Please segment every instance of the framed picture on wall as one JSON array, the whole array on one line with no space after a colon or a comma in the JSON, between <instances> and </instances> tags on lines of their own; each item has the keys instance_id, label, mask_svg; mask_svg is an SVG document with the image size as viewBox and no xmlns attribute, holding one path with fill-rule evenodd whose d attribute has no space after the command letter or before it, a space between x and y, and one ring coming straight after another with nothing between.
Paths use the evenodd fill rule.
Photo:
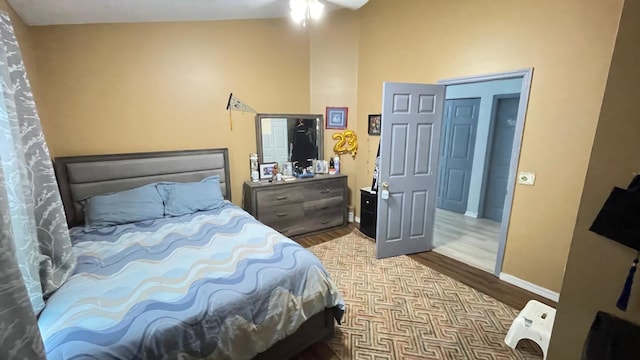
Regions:
<instances>
[{"instance_id":1,"label":"framed picture on wall","mask_svg":"<svg viewBox=\"0 0 640 360\"><path fill-rule=\"evenodd\" d=\"M381 114L376 114L372 115L368 115L368 134L371 135L380 135L381 131Z\"/></svg>"},{"instance_id":2,"label":"framed picture on wall","mask_svg":"<svg viewBox=\"0 0 640 360\"><path fill-rule=\"evenodd\" d=\"M348 107L326 107L326 124L325 129L337 129L339 130L348 128L347 127Z\"/></svg>"}]
</instances>

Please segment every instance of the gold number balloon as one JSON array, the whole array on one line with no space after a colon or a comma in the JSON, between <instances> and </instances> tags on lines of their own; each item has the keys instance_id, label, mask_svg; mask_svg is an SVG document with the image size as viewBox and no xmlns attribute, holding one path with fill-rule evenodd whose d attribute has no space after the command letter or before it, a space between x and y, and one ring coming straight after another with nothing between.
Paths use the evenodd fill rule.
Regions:
<instances>
[{"instance_id":1,"label":"gold number balloon","mask_svg":"<svg viewBox=\"0 0 640 360\"><path fill-rule=\"evenodd\" d=\"M344 154L351 153L354 158L357 153L358 147L357 137L355 133L351 130L347 130L342 133L335 133L332 137L333 139L338 141L333 148L334 153L339 155Z\"/></svg>"},{"instance_id":2,"label":"gold number balloon","mask_svg":"<svg viewBox=\"0 0 640 360\"><path fill-rule=\"evenodd\" d=\"M345 137L343 133L336 133L331 137L335 140L339 141L334 145L333 150L335 154L342 154L345 149L344 146L346 142Z\"/></svg>"}]
</instances>

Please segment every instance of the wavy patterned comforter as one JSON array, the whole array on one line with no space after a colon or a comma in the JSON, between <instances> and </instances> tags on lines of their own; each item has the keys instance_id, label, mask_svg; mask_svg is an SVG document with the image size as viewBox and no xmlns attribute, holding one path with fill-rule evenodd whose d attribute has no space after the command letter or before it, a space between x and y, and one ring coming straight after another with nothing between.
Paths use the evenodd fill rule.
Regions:
<instances>
[{"instance_id":1,"label":"wavy patterned comforter","mask_svg":"<svg viewBox=\"0 0 640 360\"><path fill-rule=\"evenodd\" d=\"M78 264L74 274L48 301L39 318L39 323L49 360L66 359L237 359L250 358L296 330L306 319L328 307L344 308L341 296L319 260L299 245L259 222L240 208L228 203L223 208L213 211L110 227L91 232L75 227L71 232ZM336 311L338 322L342 311Z\"/></svg>"}]
</instances>

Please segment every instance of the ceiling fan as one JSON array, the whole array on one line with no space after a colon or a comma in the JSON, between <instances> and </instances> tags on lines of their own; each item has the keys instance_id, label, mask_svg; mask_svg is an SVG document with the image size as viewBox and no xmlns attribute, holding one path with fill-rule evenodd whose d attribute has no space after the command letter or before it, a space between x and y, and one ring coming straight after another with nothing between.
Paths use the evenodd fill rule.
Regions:
<instances>
[{"instance_id":1,"label":"ceiling fan","mask_svg":"<svg viewBox=\"0 0 640 360\"><path fill-rule=\"evenodd\" d=\"M326 0L337 5L354 10L356 10L365 5L369 0Z\"/></svg>"},{"instance_id":2,"label":"ceiling fan","mask_svg":"<svg viewBox=\"0 0 640 360\"><path fill-rule=\"evenodd\" d=\"M316 20L321 17L325 6L320 0L290 0L289 3L291 10L291 16L294 21L305 26L308 19L312 19ZM338 6L355 10L366 4L369 0L323 0L334 4Z\"/></svg>"},{"instance_id":3,"label":"ceiling fan","mask_svg":"<svg viewBox=\"0 0 640 360\"><path fill-rule=\"evenodd\" d=\"M308 6L312 5L320 8L320 12L340 8L358 9L368 2L368 0L161 0L60 0L56 1L44 0L7 0L27 25L50 25L73 24L158 22L173 21L200 21L277 18L291 16L292 4L302 3L303 14L302 21L310 19L312 14L306 11Z\"/></svg>"}]
</instances>

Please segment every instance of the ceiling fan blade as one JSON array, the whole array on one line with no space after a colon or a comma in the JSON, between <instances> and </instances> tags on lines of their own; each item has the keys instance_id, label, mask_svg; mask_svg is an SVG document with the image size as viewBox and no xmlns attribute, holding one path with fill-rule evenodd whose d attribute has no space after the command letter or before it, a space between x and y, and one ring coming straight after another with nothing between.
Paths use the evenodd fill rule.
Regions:
<instances>
[{"instance_id":1,"label":"ceiling fan blade","mask_svg":"<svg viewBox=\"0 0 640 360\"><path fill-rule=\"evenodd\" d=\"M356 10L365 5L369 0L327 0L342 7L348 8L354 10Z\"/></svg>"}]
</instances>

